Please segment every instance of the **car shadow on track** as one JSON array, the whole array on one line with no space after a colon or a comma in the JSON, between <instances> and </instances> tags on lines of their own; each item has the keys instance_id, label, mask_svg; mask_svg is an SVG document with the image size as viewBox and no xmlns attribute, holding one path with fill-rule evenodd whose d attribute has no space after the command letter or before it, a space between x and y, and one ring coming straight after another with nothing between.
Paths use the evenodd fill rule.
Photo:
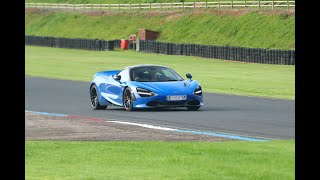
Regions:
<instances>
[{"instance_id":1,"label":"car shadow on track","mask_svg":"<svg viewBox=\"0 0 320 180\"><path fill-rule=\"evenodd\" d=\"M226 107L203 107L198 110L192 111L190 111L185 108L156 108L134 109L133 112L209 112L226 111L240 111L245 110L240 108ZM109 107L105 110L110 111L124 111L125 113L125 109L121 107Z\"/></svg>"},{"instance_id":2,"label":"car shadow on track","mask_svg":"<svg viewBox=\"0 0 320 180\"><path fill-rule=\"evenodd\" d=\"M160 109L156 108L148 108L142 109L143 108L139 109L135 109L131 112L161 112L176 111L189 111L185 108L186 109L182 108L158 108ZM105 109L108 111L122 111L126 112L124 108L112 107ZM198 111L202 111L200 110L202 109L198 110Z\"/></svg>"}]
</instances>

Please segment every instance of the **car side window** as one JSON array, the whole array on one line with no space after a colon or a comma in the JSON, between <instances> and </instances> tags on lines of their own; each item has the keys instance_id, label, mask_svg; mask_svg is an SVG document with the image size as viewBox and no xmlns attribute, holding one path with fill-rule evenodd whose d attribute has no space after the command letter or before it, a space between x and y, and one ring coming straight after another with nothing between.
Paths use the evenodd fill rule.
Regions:
<instances>
[{"instance_id":1,"label":"car side window","mask_svg":"<svg viewBox=\"0 0 320 180\"><path fill-rule=\"evenodd\" d=\"M120 81L123 82L129 81L129 76L128 69L124 69L126 70L122 70L118 75L122 76L121 77Z\"/></svg>"}]
</instances>

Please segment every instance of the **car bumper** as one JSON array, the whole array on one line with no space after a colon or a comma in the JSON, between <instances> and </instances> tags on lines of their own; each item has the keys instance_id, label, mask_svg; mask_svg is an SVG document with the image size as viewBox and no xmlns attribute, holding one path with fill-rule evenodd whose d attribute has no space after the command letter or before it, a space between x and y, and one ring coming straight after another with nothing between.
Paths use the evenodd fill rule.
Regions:
<instances>
[{"instance_id":1,"label":"car bumper","mask_svg":"<svg viewBox=\"0 0 320 180\"><path fill-rule=\"evenodd\" d=\"M176 107L182 107L199 106L203 106L203 97L192 94L193 95L187 95L187 99L186 100L176 101L167 101L167 96L165 95L158 95L150 97L141 97L138 95L133 103L133 107L136 108L157 108Z\"/></svg>"}]
</instances>

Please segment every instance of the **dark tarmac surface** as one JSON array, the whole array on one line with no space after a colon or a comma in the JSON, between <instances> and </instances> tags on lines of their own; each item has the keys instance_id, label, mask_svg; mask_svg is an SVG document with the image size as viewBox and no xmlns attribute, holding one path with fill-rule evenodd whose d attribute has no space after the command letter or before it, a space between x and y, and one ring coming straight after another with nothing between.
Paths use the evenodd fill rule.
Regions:
<instances>
[{"instance_id":1,"label":"dark tarmac surface","mask_svg":"<svg viewBox=\"0 0 320 180\"><path fill-rule=\"evenodd\" d=\"M142 110L130 112L126 112L123 108L114 106L108 107L108 109L95 111L91 109L89 95L89 82L84 82L63 80L59 80L31 77L26 77L25 97L26 103L26 110L55 113L103 118L105 119L148 124L181 129L187 129L219 133L226 133L252 137L272 139L291 139L295 138L295 100L286 100L262 98L242 96L225 95L210 93L204 93L204 106L198 111L188 111L184 108L163 109L159 111L151 110Z\"/></svg>"}]
</instances>

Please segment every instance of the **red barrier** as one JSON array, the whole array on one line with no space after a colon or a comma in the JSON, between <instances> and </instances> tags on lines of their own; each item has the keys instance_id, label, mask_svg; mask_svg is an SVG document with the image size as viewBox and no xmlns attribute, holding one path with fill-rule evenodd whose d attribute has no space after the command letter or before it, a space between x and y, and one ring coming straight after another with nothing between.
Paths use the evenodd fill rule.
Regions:
<instances>
[{"instance_id":1,"label":"red barrier","mask_svg":"<svg viewBox=\"0 0 320 180\"><path fill-rule=\"evenodd\" d=\"M121 49L128 49L129 40L121 39Z\"/></svg>"}]
</instances>

